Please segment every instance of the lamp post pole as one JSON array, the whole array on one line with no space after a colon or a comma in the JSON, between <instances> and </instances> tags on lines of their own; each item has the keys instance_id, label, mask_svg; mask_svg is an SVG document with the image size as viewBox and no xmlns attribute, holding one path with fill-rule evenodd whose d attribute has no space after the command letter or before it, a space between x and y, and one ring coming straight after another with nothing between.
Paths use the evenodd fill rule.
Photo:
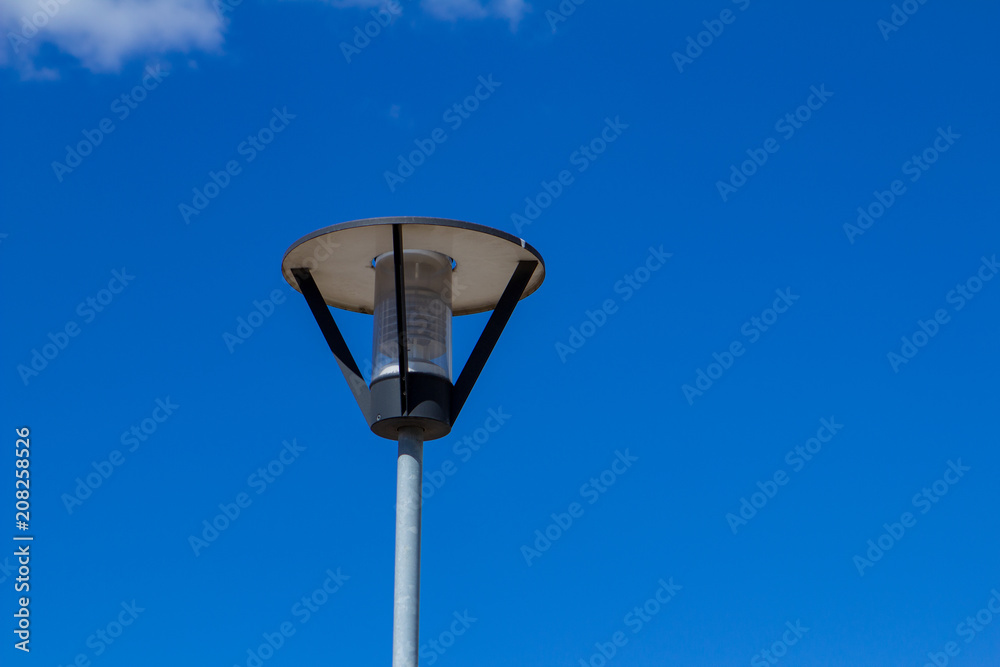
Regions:
<instances>
[{"instance_id":1,"label":"lamp post pole","mask_svg":"<svg viewBox=\"0 0 1000 667\"><path fill-rule=\"evenodd\" d=\"M394 582L393 641L393 667L417 667L418 656L420 540L421 522L421 495L423 440L423 430L416 427L399 428L398 446Z\"/></svg>"}]
</instances>

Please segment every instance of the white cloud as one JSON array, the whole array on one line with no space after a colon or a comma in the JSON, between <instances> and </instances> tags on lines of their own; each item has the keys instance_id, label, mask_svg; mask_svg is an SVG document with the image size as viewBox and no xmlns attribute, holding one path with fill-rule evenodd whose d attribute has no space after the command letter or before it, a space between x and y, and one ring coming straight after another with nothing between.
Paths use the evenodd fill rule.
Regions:
<instances>
[{"instance_id":1,"label":"white cloud","mask_svg":"<svg viewBox=\"0 0 1000 667\"><path fill-rule=\"evenodd\" d=\"M527 8L525 0L489 0L485 5L479 0L422 0L421 5L430 15L443 20L454 21L460 19L478 19L495 16L507 19L514 28L523 16Z\"/></svg>"},{"instance_id":2,"label":"white cloud","mask_svg":"<svg viewBox=\"0 0 1000 667\"><path fill-rule=\"evenodd\" d=\"M94 71L117 71L127 59L152 57L174 52L219 51L223 45L226 22L210 0L0 0L0 27L6 43L0 50L0 66L15 66L27 77L50 78L56 75L51 68L39 67L36 62L43 44L52 44L61 52L76 57L82 66ZM441 20L480 19L494 17L507 20L514 29L528 8L524 0L421 0L420 5L428 15ZM335 7L371 7L383 4L386 0L327 0ZM416 0L396 0L405 5Z\"/></svg>"},{"instance_id":3,"label":"white cloud","mask_svg":"<svg viewBox=\"0 0 1000 667\"><path fill-rule=\"evenodd\" d=\"M524 0L488 0L484 3L480 0L420 0L420 6L430 15L438 20L453 21L464 19L481 19L495 17L508 20L514 28L529 8ZM387 0L327 0L336 7L355 7L366 8L384 5ZM416 0L394 0L404 6Z\"/></svg>"},{"instance_id":4,"label":"white cloud","mask_svg":"<svg viewBox=\"0 0 1000 667\"><path fill-rule=\"evenodd\" d=\"M7 64L17 64L24 70L33 71L33 61L43 43L53 44L61 51L77 58L83 66L95 71L117 71L126 59L179 51L184 52L195 50L210 51L218 50L223 42L224 22L209 0L0 0L0 23L6 42Z\"/></svg>"},{"instance_id":5,"label":"white cloud","mask_svg":"<svg viewBox=\"0 0 1000 667\"><path fill-rule=\"evenodd\" d=\"M487 14L486 8L477 0L423 0L422 5L427 12L436 18L449 21L454 21L461 18L484 18Z\"/></svg>"},{"instance_id":6,"label":"white cloud","mask_svg":"<svg viewBox=\"0 0 1000 667\"><path fill-rule=\"evenodd\" d=\"M530 8L524 0L494 0L492 3L494 10L497 14L509 20L511 24L512 28L516 28L517 25Z\"/></svg>"}]
</instances>

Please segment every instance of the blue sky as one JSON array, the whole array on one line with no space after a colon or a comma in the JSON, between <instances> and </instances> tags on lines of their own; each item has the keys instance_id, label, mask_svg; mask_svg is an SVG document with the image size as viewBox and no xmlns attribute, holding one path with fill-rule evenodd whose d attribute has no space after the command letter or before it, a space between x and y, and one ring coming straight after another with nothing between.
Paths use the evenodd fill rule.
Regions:
<instances>
[{"instance_id":1,"label":"blue sky","mask_svg":"<svg viewBox=\"0 0 1000 667\"><path fill-rule=\"evenodd\" d=\"M0 558L6 656L48 665L239 665L265 664L384 664L390 657L395 446L370 434L302 298L280 276L281 255L296 238L335 222L385 215L423 215L470 220L525 237L546 258L547 281L517 309L450 437L426 445L421 617L422 665L456 665L988 665L1000 651L1000 570L996 558L997 398L1000 235L996 227L997 7L939 2L802 4L738 0L638 3L406 0L394 5L362 2L187 1L6 0L0 8L3 159L0 163L0 269L5 286L4 421L9 444L23 425L31 431L31 655L14 649L15 557ZM336 312L357 359L370 354L370 319ZM473 315L454 322L455 367L463 364L486 319Z\"/></svg>"}]
</instances>

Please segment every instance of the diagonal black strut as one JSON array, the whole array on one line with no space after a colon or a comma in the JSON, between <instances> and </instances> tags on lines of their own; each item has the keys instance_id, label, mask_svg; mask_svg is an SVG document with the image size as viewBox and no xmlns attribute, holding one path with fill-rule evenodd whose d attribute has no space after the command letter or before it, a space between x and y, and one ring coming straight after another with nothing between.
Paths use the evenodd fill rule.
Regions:
<instances>
[{"instance_id":1,"label":"diagonal black strut","mask_svg":"<svg viewBox=\"0 0 1000 667\"><path fill-rule=\"evenodd\" d=\"M510 280L469 357L454 386L451 407L451 422L454 424L472 389L487 361L533 273L538 264L538 261L519 261Z\"/></svg>"},{"instance_id":2,"label":"diagonal black strut","mask_svg":"<svg viewBox=\"0 0 1000 667\"><path fill-rule=\"evenodd\" d=\"M371 423L369 416L371 402L369 389L343 337L308 268L293 268L292 273L316 320L366 420Z\"/></svg>"},{"instance_id":3,"label":"diagonal black strut","mask_svg":"<svg viewBox=\"0 0 1000 667\"><path fill-rule=\"evenodd\" d=\"M401 415L408 415L408 344L406 324L405 294L403 263L402 233L400 224L392 224L395 289L396 317L397 325L397 339L399 355L400 389Z\"/></svg>"}]
</instances>

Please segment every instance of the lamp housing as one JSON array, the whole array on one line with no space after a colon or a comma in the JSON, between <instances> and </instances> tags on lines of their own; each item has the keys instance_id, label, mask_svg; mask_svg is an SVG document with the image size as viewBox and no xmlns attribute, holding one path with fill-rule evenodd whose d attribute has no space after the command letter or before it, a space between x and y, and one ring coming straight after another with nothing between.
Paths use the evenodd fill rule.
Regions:
<instances>
[{"instance_id":1,"label":"lamp housing","mask_svg":"<svg viewBox=\"0 0 1000 667\"><path fill-rule=\"evenodd\" d=\"M522 239L486 226L454 220L414 217L394 217L353 221L327 227L300 239L287 250L281 267L290 285L303 294L373 433L395 441L403 428L421 428L424 441L447 436L518 301L534 292L544 279L544 263L539 253ZM329 306L373 315L372 377L370 385L364 380L330 312ZM494 311L457 380L453 381L451 334L453 316L489 311Z\"/></svg>"}]
</instances>

